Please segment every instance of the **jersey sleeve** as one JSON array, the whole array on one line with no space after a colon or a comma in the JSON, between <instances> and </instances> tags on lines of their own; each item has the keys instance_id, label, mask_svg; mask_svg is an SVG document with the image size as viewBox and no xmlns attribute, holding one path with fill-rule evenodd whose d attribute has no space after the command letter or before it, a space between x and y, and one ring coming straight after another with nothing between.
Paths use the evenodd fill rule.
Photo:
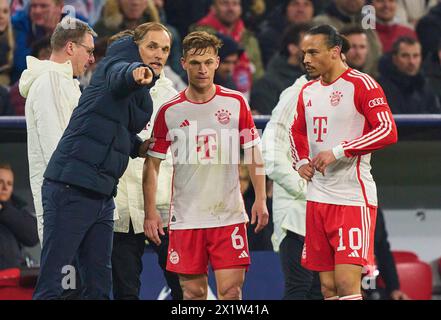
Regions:
<instances>
[{"instance_id":1,"label":"jersey sleeve","mask_svg":"<svg viewBox=\"0 0 441 320\"><path fill-rule=\"evenodd\" d=\"M368 86L364 85L356 86L354 100L357 110L365 117L366 121L362 136L350 141L346 141L333 148L333 153L337 159L344 157L352 157L369 153L383 148L391 144L396 143L398 138L396 125L385 95L380 85L368 76L365 80L370 82Z\"/></svg>"},{"instance_id":2,"label":"jersey sleeve","mask_svg":"<svg viewBox=\"0 0 441 320\"><path fill-rule=\"evenodd\" d=\"M155 119L153 129L153 134L154 142L150 144L149 149L147 153L150 156L164 160L166 157L167 151L171 144L171 140L169 138L169 132L165 118L165 114L166 108L161 107Z\"/></svg>"},{"instance_id":3,"label":"jersey sleeve","mask_svg":"<svg viewBox=\"0 0 441 320\"><path fill-rule=\"evenodd\" d=\"M244 97L240 97L240 102L239 127L240 139L240 144L243 149L251 148L256 145L260 142L260 138L252 116L252 114L248 103Z\"/></svg>"},{"instance_id":4,"label":"jersey sleeve","mask_svg":"<svg viewBox=\"0 0 441 320\"><path fill-rule=\"evenodd\" d=\"M304 164L309 163L309 147L307 135L307 130L305 116L305 110L303 98L303 89L299 95L299 97L297 104L297 110L295 114L293 123L291 127L290 141L291 145L291 153L293 161L293 167L296 171Z\"/></svg>"}]
</instances>

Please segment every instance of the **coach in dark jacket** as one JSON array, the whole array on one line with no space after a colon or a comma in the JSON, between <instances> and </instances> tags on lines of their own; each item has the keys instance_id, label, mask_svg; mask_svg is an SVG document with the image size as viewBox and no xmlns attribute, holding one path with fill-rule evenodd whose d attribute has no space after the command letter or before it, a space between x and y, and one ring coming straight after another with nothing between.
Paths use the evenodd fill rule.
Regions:
<instances>
[{"instance_id":1,"label":"coach in dark jacket","mask_svg":"<svg viewBox=\"0 0 441 320\"><path fill-rule=\"evenodd\" d=\"M42 194L44 213L44 229L40 276L33 299L58 299L63 290L69 289L67 279L72 280L75 271L81 271L81 279L84 285L83 299L109 299L111 284L111 252L112 246L114 201L118 181L124 172L128 163L129 155L133 158L145 154L149 145L136 136L146 125L150 119L152 111L152 101L148 92L155 82L151 68L142 63L142 48L147 47L144 41L146 27L144 23L135 29L135 36L128 36L114 42L108 49L105 57L98 66L89 85L84 91L64 133L50 160L44 175ZM64 267L71 264L76 255L79 259L79 270L74 270ZM158 32L167 32L160 24Z\"/></svg>"}]
</instances>

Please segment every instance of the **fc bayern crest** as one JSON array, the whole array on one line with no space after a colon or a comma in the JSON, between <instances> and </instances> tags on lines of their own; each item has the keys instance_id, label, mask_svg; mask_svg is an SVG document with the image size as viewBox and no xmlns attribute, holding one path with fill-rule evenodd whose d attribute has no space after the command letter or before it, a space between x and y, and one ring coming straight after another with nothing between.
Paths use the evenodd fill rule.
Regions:
<instances>
[{"instance_id":1,"label":"fc bayern crest","mask_svg":"<svg viewBox=\"0 0 441 320\"><path fill-rule=\"evenodd\" d=\"M340 103L341 99L343 96L343 94L339 91L334 91L330 96L330 101L331 105L335 107L336 106Z\"/></svg>"},{"instance_id":2,"label":"fc bayern crest","mask_svg":"<svg viewBox=\"0 0 441 320\"><path fill-rule=\"evenodd\" d=\"M228 110L223 109L216 111L215 115L217 118L218 122L224 125L228 124L230 122L231 114Z\"/></svg>"},{"instance_id":3,"label":"fc bayern crest","mask_svg":"<svg viewBox=\"0 0 441 320\"><path fill-rule=\"evenodd\" d=\"M169 255L169 259L172 264L178 264L180 259L179 256L179 254L177 252L172 250Z\"/></svg>"}]
</instances>

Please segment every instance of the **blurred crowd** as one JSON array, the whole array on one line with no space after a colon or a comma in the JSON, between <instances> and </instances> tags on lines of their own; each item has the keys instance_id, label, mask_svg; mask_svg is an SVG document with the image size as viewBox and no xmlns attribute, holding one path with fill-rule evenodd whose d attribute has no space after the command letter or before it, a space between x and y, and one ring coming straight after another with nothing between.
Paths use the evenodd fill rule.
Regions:
<instances>
[{"instance_id":1,"label":"blurred crowd","mask_svg":"<svg viewBox=\"0 0 441 320\"><path fill-rule=\"evenodd\" d=\"M177 90L185 89L187 78L180 64L181 50L181 40L188 32L198 29L216 33L225 44L220 52L221 64L216 75L216 83L242 92L249 100L254 114L270 114L277 103L280 93L304 73L300 45L303 32L312 26L325 23L333 25L350 40L351 48L346 57L348 65L372 76L382 85L394 114L440 114L441 107L441 1L435 0L235 0L31 0L0 0L0 115L24 115L24 99L19 95L18 82L22 71L26 69L26 56L30 55L47 60L51 53L50 37L57 23L66 15L75 16L91 25L99 36L95 40L95 65L105 55L108 38L118 32L134 28L143 22L154 21L164 23L173 35L172 50L165 73L174 83ZM80 80L83 87L88 85L94 66Z\"/></svg>"}]
</instances>

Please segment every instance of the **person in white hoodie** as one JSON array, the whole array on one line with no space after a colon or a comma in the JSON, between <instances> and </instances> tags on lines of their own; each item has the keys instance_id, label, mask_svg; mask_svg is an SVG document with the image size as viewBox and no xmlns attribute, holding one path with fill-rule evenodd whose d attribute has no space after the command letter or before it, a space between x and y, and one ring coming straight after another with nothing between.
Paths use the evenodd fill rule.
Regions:
<instances>
[{"instance_id":1,"label":"person in white hoodie","mask_svg":"<svg viewBox=\"0 0 441 320\"><path fill-rule=\"evenodd\" d=\"M279 252L284 278L285 286L283 300L289 300L322 299L318 274L301 267L301 260L306 226L306 183L292 167L292 162L290 146L290 130L296 109L298 96L302 88L308 81L305 75L298 79L294 84L283 91L276 106L273 110L270 120L267 124L262 139L264 161L267 175L274 181L273 190L273 217L274 229L272 240L274 251Z\"/></svg>"},{"instance_id":2,"label":"person in white hoodie","mask_svg":"<svg viewBox=\"0 0 441 320\"><path fill-rule=\"evenodd\" d=\"M144 205L142 183L142 176L144 159L140 158L130 159L127 169L119 181L117 195L115 199L116 211L116 218L114 226L114 235L112 257L113 297L118 300L134 300L139 299L140 283L140 277L142 270L142 257L146 243L143 226L144 222ZM161 106L172 98L177 95L173 82L165 76L164 69L171 49L171 35L167 36L152 22L151 27L146 33L145 38L144 52L147 59L145 63L149 65L159 77L154 86L149 90L153 103L153 111L150 122L138 135L144 140L150 139L152 132L152 123ZM171 195L171 186L173 170L171 152L167 156L167 160L162 162L158 179L157 208L161 215L164 227L168 225L169 210ZM182 301L182 292L177 275L165 270L167 257L168 243L168 237L166 233L160 246L151 244L158 255L158 262L163 271L173 299ZM119 33L109 39L109 44L122 37L131 35L131 31L127 30Z\"/></svg>"},{"instance_id":3,"label":"person in white hoodie","mask_svg":"<svg viewBox=\"0 0 441 320\"><path fill-rule=\"evenodd\" d=\"M52 155L64 131L67 126L73 110L78 104L81 93L79 83L75 78L81 76L94 61L93 51L94 47L94 39L97 35L87 24L77 19L66 17L57 26L51 37L52 52L49 60L40 60L31 56L27 56L27 69L22 73L19 83L20 94L26 99L25 111L27 130L27 142L30 180L38 226L39 241L43 244L43 212L41 190L43 179L43 174Z\"/></svg>"}]
</instances>

